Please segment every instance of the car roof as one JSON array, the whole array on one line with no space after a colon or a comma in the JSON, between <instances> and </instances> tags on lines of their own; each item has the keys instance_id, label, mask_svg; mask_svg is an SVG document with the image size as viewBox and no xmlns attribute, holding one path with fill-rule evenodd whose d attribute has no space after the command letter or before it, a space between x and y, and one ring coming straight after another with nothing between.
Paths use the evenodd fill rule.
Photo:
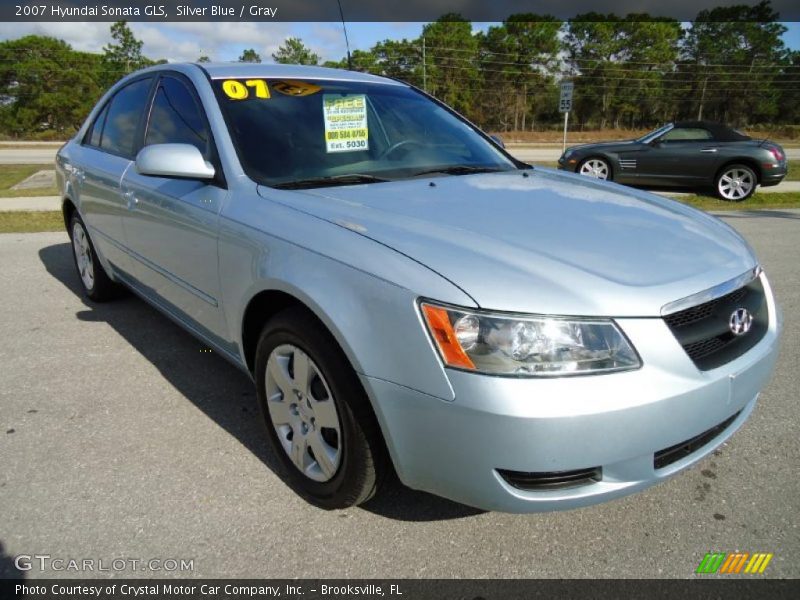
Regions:
<instances>
[{"instance_id":1,"label":"car roof","mask_svg":"<svg viewBox=\"0 0 800 600\"><path fill-rule=\"evenodd\" d=\"M401 86L405 84L395 80L361 72L316 66L233 62L212 62L210 63L184 63L185 66L192 66L199 67L205 71L211 79L238 78L272 78L305 79L341 81L348 81L397 85ZM163 66L175 68L178 64L170 63Z\"/></svg>"}]
</instances>

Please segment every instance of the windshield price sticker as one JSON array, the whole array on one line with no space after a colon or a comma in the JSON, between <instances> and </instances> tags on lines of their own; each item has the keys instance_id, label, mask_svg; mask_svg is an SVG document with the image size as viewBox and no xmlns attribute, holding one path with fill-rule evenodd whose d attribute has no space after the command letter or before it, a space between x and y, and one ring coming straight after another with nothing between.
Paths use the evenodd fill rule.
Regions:
<instances>
[{"instance_id":1,"label":"windshield price sticker","mask_svg":"<svg viewBox=\"0 0 800 600\"><path fill-rule=\"evenodd\" d=\"M244 100L251 96L262 99L270 99L270 94L269 89L265 80L259 79L254 80L247 80L243 82L236 80L225 80L222 84L222 88L227 97L233 100Z\"/></svg>"},{"instance_id":2,"label":"windshield price sticker","mask_svg":"<svg viewBox=\"0 0 800 600\"><path fill-rule=\"evenodd\" d=\"M368 127L365 95L350 95L346 96L325 94L323 98L323 108L325 127L326 152L346 152L368 150Z\"/></svg>"}]
</instances>

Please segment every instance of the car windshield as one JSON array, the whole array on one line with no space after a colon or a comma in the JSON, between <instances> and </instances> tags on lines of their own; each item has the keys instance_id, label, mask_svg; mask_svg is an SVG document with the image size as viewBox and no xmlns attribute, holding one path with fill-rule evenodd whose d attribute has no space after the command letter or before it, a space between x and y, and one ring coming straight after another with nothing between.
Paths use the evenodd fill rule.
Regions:
<instances>
[{"instance_id":1,"label":"car windshield","mask_svg":"<svg viewBox=\"0 0 800 600\"><path fill-rule=\"evenodd\" d=\"M654 130L635 140L636 142L643 143L647 143L663 135L672 129L674 126L671 122Z\"/></svg>"},{"instance_id":2,"label":"car windshield","mask_svg":"<svg viewBox=\"0 0 800 600\"><path fill-rule=\"evenodd\" d=\"M428 174L450 174L455 175L516 169L518 165L467 123L414 89L401 85L342 81L261 79L225 79L212 82L242 165L252 179L267 186L297 189L412 178Z\"/></svg>"}]
</instances>

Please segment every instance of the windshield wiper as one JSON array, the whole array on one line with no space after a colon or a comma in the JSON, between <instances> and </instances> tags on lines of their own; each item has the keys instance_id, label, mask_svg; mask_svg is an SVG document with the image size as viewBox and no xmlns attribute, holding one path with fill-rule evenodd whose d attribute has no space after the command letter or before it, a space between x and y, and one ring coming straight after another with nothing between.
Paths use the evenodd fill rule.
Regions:
<instances>
[{"instance_id":1,"label":"windshield wiper","mask_svg":"<svg viewBox=\"0 0 800 600\"><path fill-rule=\"evenodd\" d=\"M318 177L281 183L272 186L279 189L300 189L344 185L349 185L363 183L373 183L391 181L388 179L366 174L344 174L342 175Z\"/></svg>"},{"instance_id":2,"label":"windshield wiper","mask_svg":"<svg viewBox=\"0 0 800 600\"><path fill-rule=\"evenodd\" d=\"M418 177L431 174L439 174L462 175L478 173L500 172L506 170L501 168L464 165L455 165L451 166L435 168L418 172L413 175L413 177Z\"/></svg>"}]
</instances>

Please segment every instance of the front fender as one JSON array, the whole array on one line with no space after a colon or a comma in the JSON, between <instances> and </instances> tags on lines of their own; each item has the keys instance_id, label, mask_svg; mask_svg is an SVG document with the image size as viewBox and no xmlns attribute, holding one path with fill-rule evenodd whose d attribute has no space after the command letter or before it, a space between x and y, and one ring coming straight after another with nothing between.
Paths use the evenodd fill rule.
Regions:
<instances>
[{"instance_id":1,"label":"front fender","mask_svg":"<svg viewBox=\"0 0 800 600\"><path fill-rule=\"evenodd\" d=\"M335 338L358 373L409 387L430 395L452 400L453 392L437 354L425 330L416 304L418 297L425 296L460 305L475 306L471 298L439 275L393 250L339 226L257 197L254 201L241 198L231 204L231 209L222 221L219 242L219 265L225 317L230 329L230 338L238 348L243 361L242 324L249 301L262 291L280 291L297 298L323 322ZM248 216L247 222L270 224L263 229L244 224L244 213Z\"/></svg>"}]
</instances>

